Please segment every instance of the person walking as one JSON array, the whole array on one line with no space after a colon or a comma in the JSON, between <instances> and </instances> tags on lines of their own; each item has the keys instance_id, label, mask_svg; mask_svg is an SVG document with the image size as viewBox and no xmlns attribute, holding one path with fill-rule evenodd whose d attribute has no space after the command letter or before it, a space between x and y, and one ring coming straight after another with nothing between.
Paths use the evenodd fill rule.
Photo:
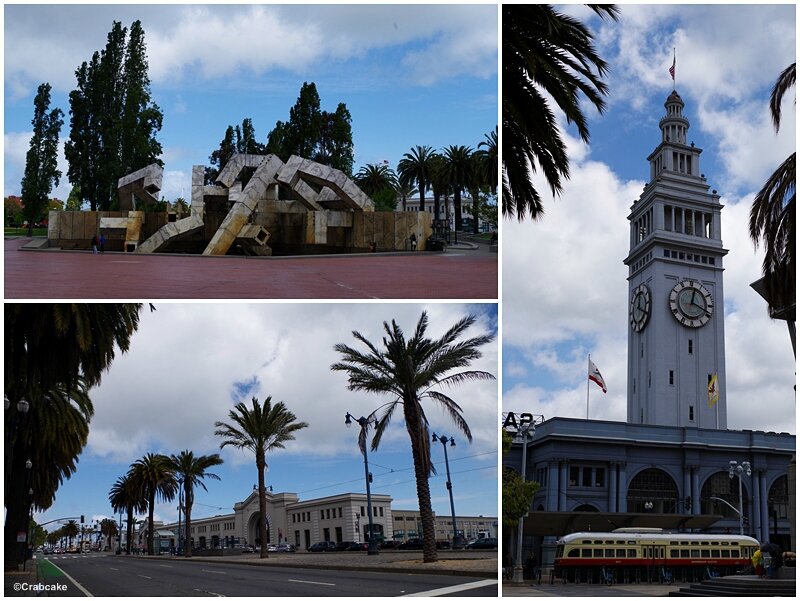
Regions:
<instances>
[{"instance_id":1,"label":"person walking","mask_svg":"<svg viewBox=\"0 0 800 601\"><path fill-rule=\"evenodd\" d=\"M92 238L91 242L92 250L93 254L98 254L98 238L95 234Z\"/></svg>"},{"instance_id":2,"label":"person walking","mask_svg":"<svg viewBox=\"0 0 800 601\"><path fill-rule=\"evenodd\" d=\"M104 253L105 249L106 238L104 234L101 232L99 237L99 241L100 253Z\"/></svg>"}]
</instances>

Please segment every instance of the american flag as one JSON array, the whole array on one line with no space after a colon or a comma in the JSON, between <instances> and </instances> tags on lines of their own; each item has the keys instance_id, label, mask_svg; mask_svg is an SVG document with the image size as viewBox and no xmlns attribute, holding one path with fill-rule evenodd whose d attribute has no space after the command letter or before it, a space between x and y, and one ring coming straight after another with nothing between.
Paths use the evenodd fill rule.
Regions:
<instances>
[{"instance_id":1,"label":"american flag","mask_svg":"<svg viewBox=\"0 0 800 601\"><path fill-rule=\"evenodd\" d=\"M673 61L673 65L669 68L669 72L674 82L675 78L675 71L676 61L674 56Z\"/></svg>"}]
</instances>

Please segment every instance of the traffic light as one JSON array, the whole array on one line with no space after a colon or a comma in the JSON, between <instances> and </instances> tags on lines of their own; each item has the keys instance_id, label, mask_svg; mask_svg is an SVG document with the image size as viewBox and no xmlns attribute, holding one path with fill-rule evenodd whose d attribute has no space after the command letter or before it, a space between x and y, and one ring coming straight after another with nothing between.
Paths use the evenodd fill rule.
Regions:
<instances>
[{"instance_id":1,"label":"traffic light","mask_svg":"<svg viewBox=\"0 0 800 601\"><path fill-rule=\"evenodd\" d=\"M372 483L373 481L373 476L371 472L368 475L369 482Z\"/></svg>"}]
</instances>

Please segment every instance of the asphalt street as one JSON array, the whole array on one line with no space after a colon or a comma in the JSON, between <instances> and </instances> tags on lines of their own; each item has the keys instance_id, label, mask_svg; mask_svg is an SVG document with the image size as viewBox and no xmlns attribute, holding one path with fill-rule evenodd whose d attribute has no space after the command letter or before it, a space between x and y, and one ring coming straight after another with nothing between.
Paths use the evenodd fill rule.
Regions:
<instances>
[{"instance_id":1,"label":"asphalt street","mask_svg":"<svg viewBox=\"0 0 800 601\"><path fill-rule=\"evenodd\" d=\"M212 563L149 560L109 555L88 554L55 556L40 559L48 583L66 583L66 590L48 592L50 596L284 596L322 597L327 596L347 597L380 596L498 596L497 581L464 576L443 576L439 575L304 569L288 566L216 565ZM48 567L48 562L57 567L58 571Z\"/></svg>"}]
</instances>

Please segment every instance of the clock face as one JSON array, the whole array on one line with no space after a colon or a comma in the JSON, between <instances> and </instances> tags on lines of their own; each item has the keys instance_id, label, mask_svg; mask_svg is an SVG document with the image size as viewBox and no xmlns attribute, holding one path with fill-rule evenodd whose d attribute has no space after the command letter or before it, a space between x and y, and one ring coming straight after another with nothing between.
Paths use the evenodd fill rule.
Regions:
<instances>
[{"instance_id":1,"label":"clock face","mask_svg":"<svg viewBox=\"0 0 800 601\"><path fill-rule=\"evenodd\" d=\"M651 298L649 288L644 284L640 284L633 292L630 305L630 321L631 327L635 332L639 332L643 330L647 323L650 313Z\"/></svg>"},{"instance_id":2,"label":"clock face","mask_svg":"<svg viewBox=\"0 0 800 601\"><path fill-rule=\"evenodd\" d=\"M700 327L706 324L712 317L714 305L711 293L698 281L688 279L681 281L673 287L669 294L669 301L670 309L677 320L687 327Z\"/></svg>"}]
</instances>

